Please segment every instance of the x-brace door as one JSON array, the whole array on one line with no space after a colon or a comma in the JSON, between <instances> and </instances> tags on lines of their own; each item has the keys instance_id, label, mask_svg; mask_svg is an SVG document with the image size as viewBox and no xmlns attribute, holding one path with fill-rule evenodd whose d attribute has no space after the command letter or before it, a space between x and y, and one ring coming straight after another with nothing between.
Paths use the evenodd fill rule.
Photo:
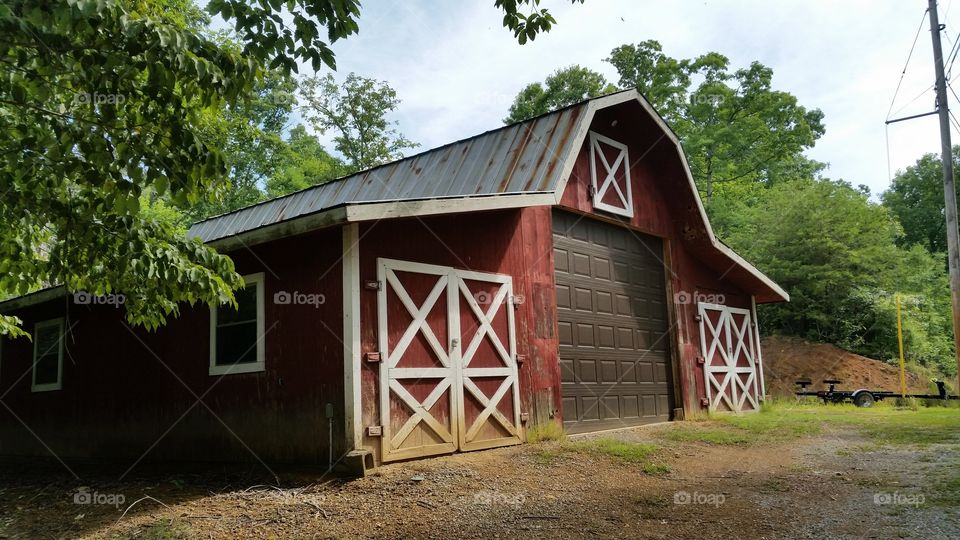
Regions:
<instances>
[{"instance_id":1,"label":"x-brace door","mask_svg":"<svg viewBox=\"0 0 960 540\"><path fill-rule=\"evenodd\" d=\"M759 409L758 371L755 358L755 334L749 310L715 304L699 303L701 349L704 360L704 381L710 410L739 412Z\"/></svg>"},{"instance_id":2,"label":"x-brace door","mask_svg":"<svg viewBox=\"0 0 960 540\"><path fill-rule=\"evenodd\" d=\"M513 306L512 281L509 276L465 271L448 267L387 259L378 259L378 328L380 355L380 395L382 460L386 461L520 443L519 400Z\"/></svg>"}]
</instances>

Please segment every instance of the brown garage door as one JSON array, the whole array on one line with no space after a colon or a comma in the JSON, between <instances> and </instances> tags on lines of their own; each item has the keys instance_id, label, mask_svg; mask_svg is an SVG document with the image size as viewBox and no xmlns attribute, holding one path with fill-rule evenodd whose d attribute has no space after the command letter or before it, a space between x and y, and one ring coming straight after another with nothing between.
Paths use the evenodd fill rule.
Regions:
<instances>
[{"instance_id":1,"label":"brown garage door","mask_svg":"<svg viewBox=\"0 0 960 540\"><path fill-rule=\"evenodd\" d=\"M559 330L563 413L565 428L572 433L621 427L668 420L672 404L669 341L665 301L666 297L661 240L589 218L554 210L553 225Z\"/></svg>"}]
</instances>

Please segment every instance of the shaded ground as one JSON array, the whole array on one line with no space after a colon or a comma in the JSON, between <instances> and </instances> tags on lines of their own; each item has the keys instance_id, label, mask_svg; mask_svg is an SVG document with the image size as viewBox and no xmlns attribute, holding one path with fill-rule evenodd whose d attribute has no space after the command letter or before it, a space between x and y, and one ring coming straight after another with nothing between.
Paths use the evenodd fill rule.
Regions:
<instances>
[{"instance_id":1,"label":"shaded ground","mask_svg":"<svg viewBox=\"0 0 960 540\"><path fill-rule=\"evenodd\" d=\"M796 338L781 336L769 336L762 339L764 374L768 396L791 397L797 388L795 381L806 378L814 383L809 389L817 390L827 388L821 382L826 379L834 379L842 381L840 388L853 390L863 388L896 391L900 388L898 367L846 351L830 344L810 342ZM936 393L935 388L930 388L930 382L907 370L906 376L908 393L923 394Z\"/></svg>"},{"instance_id":2,"label":"shaded ground","mask_svg":"<svg viewBox=\"0 0 960 540\"><path fill-rule=\"evenodd\" d=\"M895 410L886 406L866 411L843 407L784 407L745 417L661 425L591 436L391 465L364 479L318 481L318 477L289 475L278 487L259 485L251 476L208 472L201 475L171 474L157 471L119 483L90 483L90 492L125 495L124 505L75 504L78 483L57 470L4 469L0 491L0 537L27 538L89 537L94 538L464 538L522 537L597 538L954 538L960 536L960 440L960 409ZM94 471L83 471L83 478L97 478Z\"/></svg>"}]
</instances>

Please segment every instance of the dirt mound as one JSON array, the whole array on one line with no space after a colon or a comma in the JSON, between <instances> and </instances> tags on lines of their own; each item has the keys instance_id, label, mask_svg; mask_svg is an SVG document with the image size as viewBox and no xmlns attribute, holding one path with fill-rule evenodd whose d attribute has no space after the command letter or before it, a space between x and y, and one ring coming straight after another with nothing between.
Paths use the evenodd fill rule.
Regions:
<instances>
[{"instance_id":1,"label":"dirt mound","mask_svg":"<svg viewBox=\"0 0 960 540\"><path fill-rule=\"evenodd\" d=\"M763 366L767 393L772 396L792 396L797 387L795 383L798 379L809 379L814 382L809 388L815 390L827 388L821 381L827 379L841 380L840 389L854 389L863 388L896 391L900 388L898 367L846 351L829 344L815 343L796 338L777 336L762 337ZM908 393L930 393L929 382L908 371L906 375Z\"/></svg>"}]
</instances>

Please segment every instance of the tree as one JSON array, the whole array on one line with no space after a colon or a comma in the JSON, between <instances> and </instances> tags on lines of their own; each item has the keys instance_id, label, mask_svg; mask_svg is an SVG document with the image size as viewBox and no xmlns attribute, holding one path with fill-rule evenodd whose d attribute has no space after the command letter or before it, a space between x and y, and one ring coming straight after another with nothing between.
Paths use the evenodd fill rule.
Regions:
<instances>
[{"instance_id":1,"label":"tree","mask_svg":"<svg viewBox=\"0 0 960 540\"><path fill-rule=\"evenodd\" d=\"M772 70L755 61L747 68L731 71L728 58L713 51L693 59L676 59L664 54L660 42L649 40L634 45L628 44L615 48L606 60L618 71L620 88L636 88L664 118L682 141L693 174L710 207L717 185L736 181L770 183L819 173L824 166L804 157L802 152L811 147L824 132L822 112L817 109L809 110L800 105L794 95L772 89ZM599 74L577 66L556 72L552 83L549 77L545 88L537 82L528 86L515 98L508 121L526 118L594 95Z\"/></svg>"},{"instance_id":2,"label":"tree","mask_svg":"<svg viewBox=\"0 0 960 540\"><path fill-rule=\"evenodd\" d=\"M597 96L615 91L616 87L608 83L602 74L580 66L575 65L558 70L546 78L543 84L538 82L529 84L518 94L509 110L509 115L504 120L505 124L515 123Z\"/></svg>"},{"instance_id":3,"label":"tree","mask_svg":"<svg viewBox=\"0 0 960 540\"><path fill-rule=\"evenodd\" d=\"M773 70L757 62L731 72L728 58L714 51L693 59L675 59L665 55L658 41L649 40L635 45L625 45L614 49L607 60L618 70L621 86L637 88L665 118L683 142L691 169L709 204L713 201L715 185L726 182L741 181L770 183L791 177L798 165L807 166L813 164L801 155L824 133L822 112L818 109L808 110L799 104L794 95L772 89Z\"/></svg>"},{"instance_id":4,"label":"tree","mask_svg":"<svg viewBox=\"0 0 960 540\"><path fill-rule=\"evenodd\" d=\"M946 225L944 215L944 201L942 161L939 154L930 153L921 157L915 164L896 174L889 189L881 195L882 201L898 218L904 229L902 245L920 244L930 251L941 253L946 252ZM955 146L952 151L956 171L960 171L960 146Z\"/></svg>"},{"instance_id":5,"label":"tree","mask_svg":"<svg viewBox=\"0 0 960 540\"><path fill-rule=\"evenodd\" d=\"M319 132L334 131L334 147L347 161L352 172L367 169L402 157L403 150L420 146L407 139L395 129L394 124L385 117L397 108L399 101L394 90L385 82L362 77L351 72L339 86L332 74L306 78L300 87L305 100L305 116Z\"/></svg>"},{"instance_id":6,"label":"tree","mask_svg":"<svg viewBox=\"0 0 960 540\"><path fill-rule=\"evenodd\" d=\"M605 61L611 64L619 74L619 87L624 88L636 88L668 122L674 122L680 119L688 103L688 96L691 84L691 77L699 68L690 60L678 60L663 54L661 44L654 40L648 40L634 45L626 44L612 50L610 55ZM705 64L709 61L705 57L701 63Z\"/></svg>"},{"instance_id":7,"label":"tree","mask_svg":"<svg viewBox=\"0 0 960 540\"><path fill-rule=\"evenodd\" d=\"M843 182L810 179L787 182L759 190L753 200L722 199L715 204L713 221L725 241L792 294L790 302L762 307L763 327L787 334L830 343L874 358L889 359L896 357L897 345L894 297L898 292L906 296L904 319L911 321L904 333L910 357L950 375L953 371L949 295L942 257L933 256L918 246L905 249L895 245L902 229L886 207L870 201L868 195Z\"/></svg>"},{"instance_id":8,"label":"tree","mask_svg":"<svg viewBox=\"0 0 960 540\"><path fill-rule=\"evenodd\" d=\"M220 148L203 131L205 115L224 106L234 106L250 96L266 65L289 74L300 60L311 62L315 70L336 64L328 44L357 32L358 0L298 0L249 3L245 0L211 0L207 10L233 24L243 50L234 50L213 39L202 25L207 21L188 0L52 0L44 1L10 0L0 5L0 61L5 67L0 83L0 132L4 133L0 182L4 203L0 208L0 297L26 293L44 285L61 284L69 291L124 291L128 321L153 328L178 312L180 303L230 303L241 282L230 260L195 240L187 240L169 223L141 213L140 198L147 189L182 209L227 191L230 169ZM555 20L533 0L497 0L494 5L505 14L503 23L521 43L550 28ZM0 334L24 335L15 318L0 315Z\"/></svg>"},{"instance_id":9,"label":"tree","mask_svg":"<svg viewBox=\"0 0 960 540\"><path fill-rule=\"evenodd\" d=\"M291 130L282 162L278 167L276 172L268 181L266 187L268 197L277 197L315 185L327 182L345 175L347 171L347 167L342 161L328 153L320 143L317 137L307 132L301 124Z\"/></svg>"},{"instance_id":10,"label":"tree","mask_svg":"<svg viewBox=\"0 0 960 540\"><path fill-rule=\"evenodd\" d=\"M203 199L197 204L190 207L187 212L190 219L196 221L215 215L230 212L262 201L265 195L263 187L283 163L288 151L283 136L296 101L296 82L293 78L278 71L265 71L245 100L227 104L219 109L210 111L202 128L207 139L223 152L229 180L225 191Z\"/></svg>"}]
</instances>

